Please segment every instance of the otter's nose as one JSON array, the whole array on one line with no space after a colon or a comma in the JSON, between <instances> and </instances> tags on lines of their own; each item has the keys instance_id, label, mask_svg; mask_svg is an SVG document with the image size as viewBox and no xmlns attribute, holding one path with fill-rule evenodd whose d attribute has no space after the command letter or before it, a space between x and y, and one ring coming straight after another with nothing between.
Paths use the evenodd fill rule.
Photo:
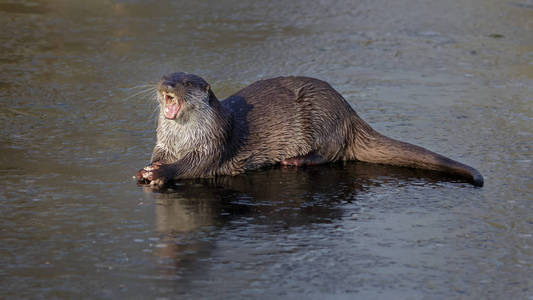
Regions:
<instances>
[{"instance_id":1,"label":"otter's nose","mask_svg":"<svg viewBox=\"0 0 533 300\"><path fill-rule=\"evenodd\" d=\"M184 86L180 83L175 81L169 80L162 80L158 85L158 91L162 93L172 93L178 96L180 96L184 95L185 91L184 90Z\"/></svg>"}]
</instances>

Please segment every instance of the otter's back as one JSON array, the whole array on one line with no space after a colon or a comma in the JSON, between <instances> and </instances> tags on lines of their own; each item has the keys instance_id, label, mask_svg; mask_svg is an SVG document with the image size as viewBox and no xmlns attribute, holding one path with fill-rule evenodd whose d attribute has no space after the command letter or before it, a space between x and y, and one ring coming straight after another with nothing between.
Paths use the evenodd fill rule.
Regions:
<instances>
[{"instance_id":1,"label":"otter's back","mask_svg":"<svg viewBox=\"0 0 533 300\"><path fill-rule=\"evenodd\" d=\"M233 137L239 140L238 158L246 162L245 168L255 168L279 162L288 158L305 155L314 151L330 161L339 159L346 144L346 137L350 128L349 124L355 114L347 102L327 83L316 79L305 77L280 77L258 81L241 90L221 102L233 115L234 121L238 123L234 128Z\"/></svg>"}]
</instances>

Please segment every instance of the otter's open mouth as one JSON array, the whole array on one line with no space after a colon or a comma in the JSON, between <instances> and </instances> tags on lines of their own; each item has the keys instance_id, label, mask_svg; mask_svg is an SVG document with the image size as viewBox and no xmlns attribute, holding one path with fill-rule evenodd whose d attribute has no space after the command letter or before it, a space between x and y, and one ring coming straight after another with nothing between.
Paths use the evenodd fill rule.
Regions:
<instances>
[{"instance_id":1,"label":"otter's open mouth","mask_svg":"<svg viewBox=\"0 0 533 300\"><path fill-rule=\"evenodd\" d=\"M175 96L168 94L163 94L164 99L165 101L164 112L165 118L170 119L175 119L179 112L181 108L181 101L177 100Z\"/></svg>"}]
</instances>

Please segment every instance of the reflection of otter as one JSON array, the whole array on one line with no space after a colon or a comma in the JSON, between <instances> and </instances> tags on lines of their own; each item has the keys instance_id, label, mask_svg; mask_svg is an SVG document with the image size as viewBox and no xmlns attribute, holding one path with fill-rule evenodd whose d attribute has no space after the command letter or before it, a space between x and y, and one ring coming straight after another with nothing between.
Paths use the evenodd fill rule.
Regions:
<instances>
[{"instance_id":1,"label":"reflection of otter","mask_svg":"<svg viewBox=\"0 0 533 300\"><path fill-rule=\"evenodd\" d=\"M164 193L156 193L156 225L159 232L173 235L192 232L211 226L225 226L226 223L239 217L252 217L249 222L256 223L264 223L284 227L299 226L311 223L329 222L342 216L342 210L339 203L354 202L358 193L363 193L372 187L399 180L408 181L422 176L426 182L438 182L440 176L427 172L401 168L397 168L354 162L343 164L334 164L321 167L298 169L284 167L269 169L259 172L251 172L245 176L226 176L209 179L186 180L175 190L171 189Z\"/></svg>"},{"instance_id":2,"label":"reflection of otter","mask_svg":"<svg viewBox=\"0 0 533 300\"><path fill-rule=\"evenodd\" d=\"M174 73L163 77L158 86L158 97L161 108L158 124L157 143L153 152L151 165L139 171L138 180L161 186L173 179L214 177L218 175L235 175L243 172L277 164L297 166L319 164L327 162L354 160L438 171L467 180L477 186L483 186L483 178L477 170L420 147L386 137L376 132L356 114L347 102L328 84L320 80L303 77L281 77L256 82L220 103L207 83L198 76L182 73Z\"/></svg>"},{"instance_id":3,"label":"reflection of otter","mask_svg":"<svg viewBox=\"0 0 533 300\"><path fill-rule=\"evenodd\" d=\"M175 272L186 272L200 275L209 266L201 263L212 257L217 248L218 235L230 232L234 225L240 230L249 231L259 228L249 225L259 225L263 233L276 233L287 228L332 223L345 217L344 206L350 203L350 215L358 211L358 207L365 207L369 203L363 203L359 206L358 200L372 189L391 182L408 181L421 176L425 182L437 182L441 177L431 173L403 168L397 168L354 162L344 164L335 164L301 169L282 167L268 169L260 172L251 172L245 175L217 177L212 179L183 180L178 188L162 193L150 193L156 200L157 205L155 209L157 230L164 235L163 247L155 249L155 254L164 258L171 258L174 262Z\"/></svg>"},{"instance_id":4,"label":"reflection of otter","mask_svg":"<svg viewBox=\"0 0 533 300\"><path fill-rule=\"evenodd\" d=\"M437 182L441 178L437 174L419 170L389 167L356 162L323 166L300 169L284 167L269 169L259 172L251 172L244 176L226 176L209 179L186 180L175 190L154 194L157 200L156 212L157 218L157 228L159 232L172 234L196 231L201 228L211 226L221 226L236 217L259 215L263 217L252 221L258 223L278 224L283 227L298 226L310 223L328 222L332 219L338 218L343 214L337 204L353 201L358 193L363 192L374 186L379 186L387 182L402 180L408 181L422 176L425 182Z\"/></svg>"}]
</instances>

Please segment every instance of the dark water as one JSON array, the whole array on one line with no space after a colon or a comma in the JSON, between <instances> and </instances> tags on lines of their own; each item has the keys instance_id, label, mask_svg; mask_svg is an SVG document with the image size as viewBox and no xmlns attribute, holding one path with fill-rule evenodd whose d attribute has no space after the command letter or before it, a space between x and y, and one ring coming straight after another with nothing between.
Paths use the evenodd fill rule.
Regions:
<instances>
[{"instance_id":1,"label":"dark water","mask_svg":"<svg viewBox=\"0 0 533 300\"><path fill-rule=\"evenodd\" d=\"M417 1L186 1L0 1L0 180L0 298L133 298L137 299L213 298L416 299L482 298L533 299L533 50L533 3L527 0ZM185 182L162 194L139 187L131 177L148 162L154 142L154 105L142 91L169 71L188 71L206 78L220 99L260 78L291 74L318 77L331 83L373 127L390 136L427 147L476 167L485 177L486 186L480 189L424 172L354 163L296 169L279 168L213 181Z\"/></svg>"}]
</instances>

